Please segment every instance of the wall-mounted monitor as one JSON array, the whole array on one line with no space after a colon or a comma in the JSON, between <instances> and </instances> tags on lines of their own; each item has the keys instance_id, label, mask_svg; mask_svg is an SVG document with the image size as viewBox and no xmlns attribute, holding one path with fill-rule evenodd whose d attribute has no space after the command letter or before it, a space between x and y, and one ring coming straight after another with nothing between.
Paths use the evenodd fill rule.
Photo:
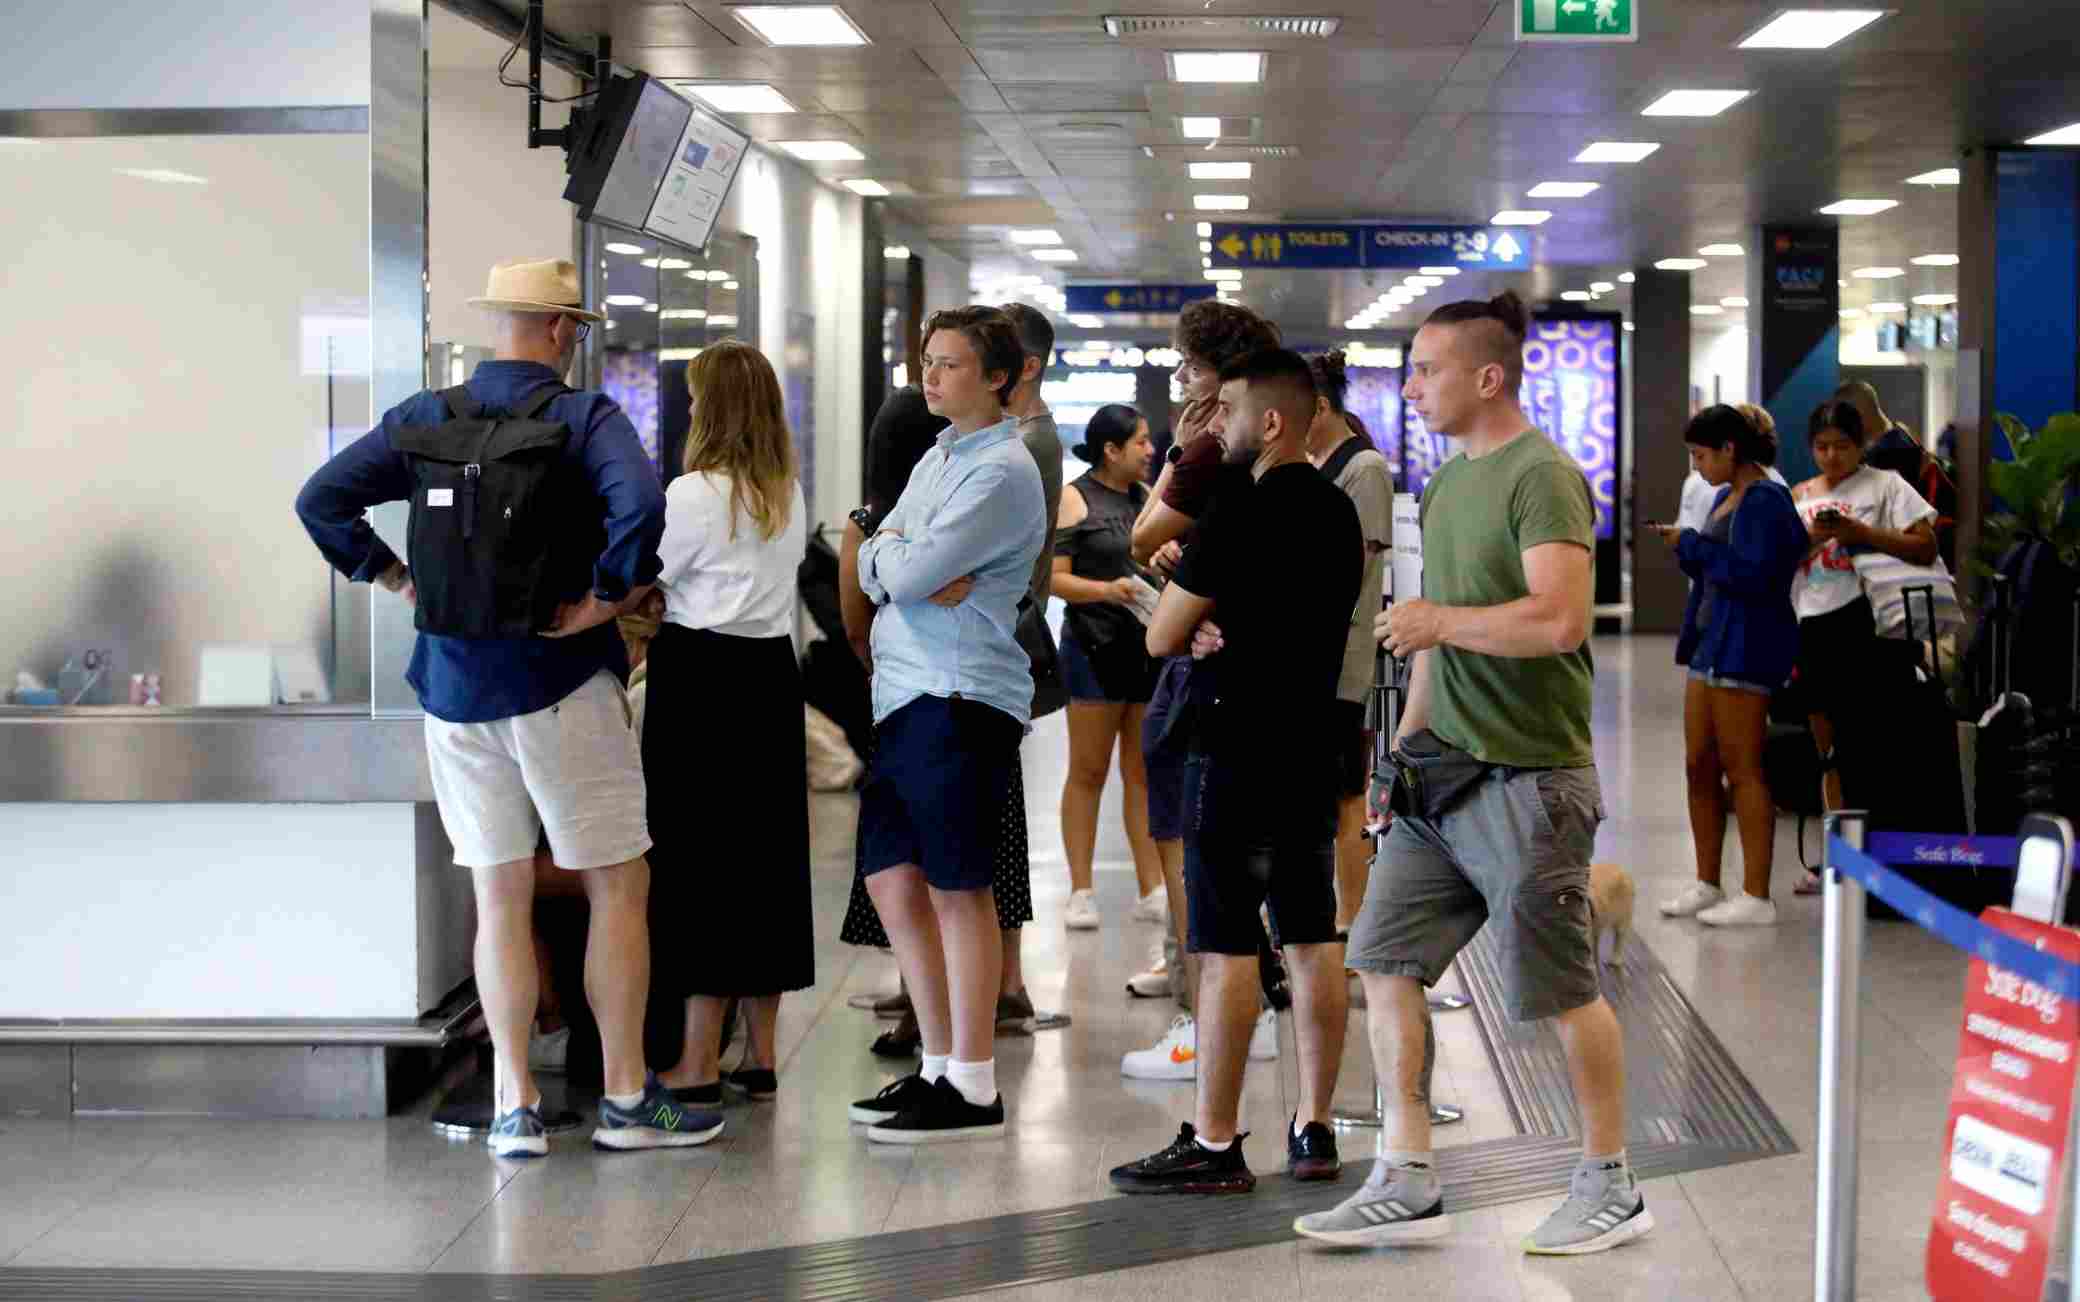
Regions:
<instances>
[{"instance_id":1,"label":"wall-mounted monitor","mask_svg":"<svg viewBox=\"0 0 2080 1302\"><path fill-rule=\"evenodd\" d=\"M749 137L647 75L638 73L611 78L589 108L573 119L569 143L570 178L564 197L577 206L580 220L599 220L698 250L706 246L749 146Z\"/></svg>"}]
</instances>

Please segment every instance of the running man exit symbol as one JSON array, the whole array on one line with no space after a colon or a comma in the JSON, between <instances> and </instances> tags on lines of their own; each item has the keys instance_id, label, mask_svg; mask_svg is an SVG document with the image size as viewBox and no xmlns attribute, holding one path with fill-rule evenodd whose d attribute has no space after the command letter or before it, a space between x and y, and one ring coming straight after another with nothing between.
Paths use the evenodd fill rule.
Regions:
<instances>
[{"instance_id":1,"label":"running man exit symbol","mask_svg":"<svg viewBox=\"0 0 2080 1302\"><path fill-rule=\"evenodd\" d=\"M1519 41L1637 41L1636 13L1638 0L1516 0L1516 36Z\"/></svg>"}]
</instances>

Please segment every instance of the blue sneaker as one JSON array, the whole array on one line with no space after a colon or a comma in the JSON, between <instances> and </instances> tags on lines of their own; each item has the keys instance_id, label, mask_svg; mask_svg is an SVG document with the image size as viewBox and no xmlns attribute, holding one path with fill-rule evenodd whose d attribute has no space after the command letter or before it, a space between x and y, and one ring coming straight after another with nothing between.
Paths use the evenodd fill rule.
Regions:
<instances>
[{"instance_id":1,"label":"blue sneaker","mask_svg":"<svg viewBox=\"0 0 2080 1302\"><path fill-rule=\"evenodd\" d=\"M489 1133L488 1143L495 1158L522 1159L544 1156L548 1151L547 1129L536 1108L521 1106L497 1118Z\"/></svg>"},{"instance_id":2,"label":"blue sneaker","mask_svg":"<svg viewBox=\"0 0 2080 1302\"><path fill-rule=\"evenodd\" d=\"M722 1133L726 1119L719 1113L690 1108L674 1100L671 1091L661 1085L654 1074L646 1076L643 1097L632 1107L623 1109L607 1099L601 1100L599 1124L592 1137L595 1148L623 1151L700 1146Z\"/></svg>"}]
</instances>

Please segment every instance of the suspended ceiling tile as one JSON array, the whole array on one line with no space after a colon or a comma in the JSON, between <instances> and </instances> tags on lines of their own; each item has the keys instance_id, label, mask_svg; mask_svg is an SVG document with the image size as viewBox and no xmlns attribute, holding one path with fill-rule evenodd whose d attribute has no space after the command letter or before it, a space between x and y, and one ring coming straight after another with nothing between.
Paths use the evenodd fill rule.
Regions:
<instances>
[{"instance_id":1,"label":"suspended ceiling tile","mask_svg":"<svg viewBox=\"0 0 2080 1302\"><path fill-rule=\"evenodd\" d=\"M1167 75L1162 53L1113 45L1087 44L1054 44L1019 47L989 46L972 49L976 61L995 82L1104 83L1133 88Z\"/></svg>"},{"instance_id":2,"label":"suspended ceiling tile","mask_svg":"<svg viewBox=\"0 0 2080 1302\"><path fill-rule=\"evenodd\" d=\"M1141 112L1146 110L1147 102L1142 91L1131 89L1113 89L1090 86L999 82L998 86L1007 105L1016 113L1049 113L1104 114L1112 112Z\"/></svg>"}]
</instances>

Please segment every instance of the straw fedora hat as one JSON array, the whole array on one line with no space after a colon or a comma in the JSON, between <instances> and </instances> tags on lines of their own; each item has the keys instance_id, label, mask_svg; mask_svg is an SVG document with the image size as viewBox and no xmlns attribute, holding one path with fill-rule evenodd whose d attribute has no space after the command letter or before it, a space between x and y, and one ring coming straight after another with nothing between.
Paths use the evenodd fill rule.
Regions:
<instances>
[{"instance_id":1,"label":"straw fedora hat","mask_svg":"<svg viewBox=\"0 0 2080 1302\"><path fill-rule=\"evenodd\" d=\"M541 259L511 259L499 263L491 269L484 295L467 300L471 306L518 312L563 313L594 323L606 320L604 315L583 308L577 269L569 260Z\"/></svg>"}]
</instances>

